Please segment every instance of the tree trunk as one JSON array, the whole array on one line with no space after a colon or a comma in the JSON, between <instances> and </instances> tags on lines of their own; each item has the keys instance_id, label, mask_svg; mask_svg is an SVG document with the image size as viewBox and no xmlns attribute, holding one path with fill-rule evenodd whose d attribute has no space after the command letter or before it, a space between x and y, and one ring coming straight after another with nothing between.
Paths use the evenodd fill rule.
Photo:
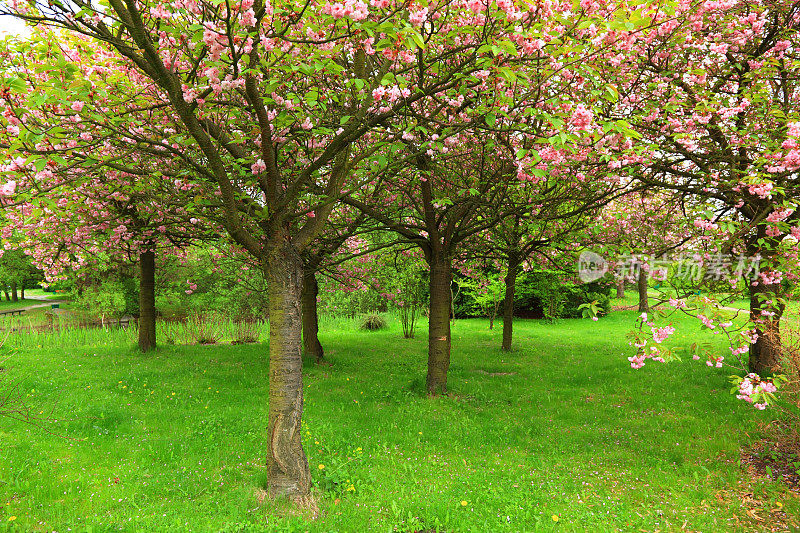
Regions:
<instances>
[{"instance_id":1,"label":"tree trunk","mask_svg":"<svg viewBox=\"0 0 800 533\"><path fill-rule=\"evenodd\" d=\"M7 289L8 288L4 288L3 291L5 295L6 301L10 301L11 300L10 295Z\"/></svg>"},{"instance_id":2,"label":"tree trunk","mask_svg":"<svg viewBox=\"0 0 800 533\"><path fill-rule=\"evenodd\" d=\"M639 300L638 309L639 312L649 312L648 291L648 274L641 264L639 271L637 284Z\"/></svg>"},{"instance_id":3,"label":"tree trunk","mask_svg":"<svg viewBox=\"0 0 800 533\"><path fill-rule=\"evenodd\" d=\"M23 284L20 289L20 296L21 300L24 300L25 298L25 285Z\"/></svg>"},{"instance_id":4,"label":"tree trunk","mask_svg":"<svg viewBox=\"0 0 800 533\"><path fill-rule=\"evenodd\" d=\"M433 395L446 394L447 374L450 363L451 341L450 319L451 301L451 281L452 273L450 259L445 257L434 257L430 265L430 278L429 282L430 294L429 327L429 347L428 366L426 383L428 394Z\"/></svg>"},{"instance_id":5,"label":"tree trunk","mask_svg":"<svg viewBox=\"0 0 800 533\"><path fill-rule=\"evenodd\" d=\"M510 253L508 260L508 271L505 280L505 295L503 305L503 338L501 347L503 351L510 351L512 346L513 332L513 319L515 291L515 285L518 274L519 266L519 259L515 253Z\"/></svg>"},{"instance_id":6,"label":"tree trunk","mask_svg":"<svg viewBox=\"0 0 800 533\"><path fill-rule=\"evenodd\" d=\"M296 501L306 501L309 495L311 478L308 462L301 443L301 419L303 407L302 360L302 312L301 299L303 275L302 260L282 230L268 246L264 263L269 295L269 401L267 455L268 485L267 492L272 497L287 497Z\"/></svg>"},{"instance_id":7,"label":"tree trunk","mask_svg":"<svg viewBox=\"0 0 800 533\"><path fill-rule=\"evenodd\" d=\"M12 280L11 285L11 292L12 300L13 302L17 302L19 300L18 296L17 287L17 282Z\"/></svg>"},{"instance_id":8,"label":"tree trunk","mask_svg":"<svg viewBox=\"0 0 800 533\"><path fill-rule=\"evenodd\" d=\"M625 295L625 280L622 278L617 281L616 292L616 298L619 299L623 299Z\"/></svg>"},{"instance_id":9,"label":"tree trunk","mask_svg":"<svg viewBox=\"0 0 800 533\"><path fill-rule=\"evenodd\" d=\"M318 338L318 319L317 306L318 286L315 270L304 270L302 294L302 306L303 338L305 353L314 357L317 364L325 362L323 348Z\"/></svg>"},{"instance_id":10,"label":"tree trunk","mask_svg":"<svg viewBox=\"0 0 800 533\"><path fill-rule=\"evenodd\" d=\"M784 310L784 306L775 304L778 295L776 291L777 287L766 286L760 283L756 287L750 286L750 317L755 326L758 337L755 343L750 346L748 363L749 371L765 376L778 372L781 368L782 343L780 336L780 320ZM767 305L759 295L763 295L773 303ZM773 317L762 315L761 310L774 313Z\"/></svg>"},{"instance_id":11,"label":"tree trunk","mask_svg":"<svg viewBox=\"0 0 800 533\"><path fill-rule=\"evenodd\" d=\"M139 319L138 342L139 347L142 352L146 352L155 349L156 345L155 273L155 250L140 251L139 257L140 269L139 300Z\"/></svg>"}]
</instances>

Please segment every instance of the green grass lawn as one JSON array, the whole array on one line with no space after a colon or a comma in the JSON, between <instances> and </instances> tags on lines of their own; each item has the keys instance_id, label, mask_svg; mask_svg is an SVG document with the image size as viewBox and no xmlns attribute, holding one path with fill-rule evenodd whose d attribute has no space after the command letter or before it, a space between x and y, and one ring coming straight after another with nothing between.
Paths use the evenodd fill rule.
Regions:
<instances>
[{"instance_id":1,"label":"green grass lawn","mask_svg":"<svg viewBox=\"0 0 800 533\"><path fill-rule=\"evenodd\" d=\"M740 450L760 436L760 426L775 414L753 410L729 394L728 372L689 361L667 365L650 363L638 372L629 368L625 335L637 313L619 312L600 320L516 321L514 353L499 352L501 329L489 331L485 320L459 320L454 327L449 396L430 399L423 395L427 333L423 327L414 340L402 340L397 323L381 332L362 332L350 321L323 321L321 337L333 367L307 367L304 443L312 469L321 515L315 522L286 512L284 505L259 500L258 489L264 485L264 447L267 405L267 364L265 346L166 346L147 356L132 351L129 333L75 335L65 349L64 338L30 337L5 364L11 377L24 378L24 392L39 411L51 409L63 420L42 429L0 418L0 531L528 531L685 530L724 531L798 526L798 497L776 482L751 477L740 465ZM693 324L676 333L673 343L686 344L700 328Z\"/></svg>"}]
</instances>

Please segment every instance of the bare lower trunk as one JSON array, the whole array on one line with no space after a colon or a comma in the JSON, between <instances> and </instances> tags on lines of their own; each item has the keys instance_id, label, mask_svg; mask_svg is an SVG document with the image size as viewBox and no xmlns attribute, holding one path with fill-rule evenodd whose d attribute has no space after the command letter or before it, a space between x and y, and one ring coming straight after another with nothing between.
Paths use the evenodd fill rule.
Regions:
<instances>
[{"instance_id":1,"label":"bare lower trunk","mask_svg":"<svg viewBox=\"0 0 800 533\"><path fill-rule=\"evenodd\" d=\"M303 337L305 353L314 357L317 364L325 361L324 356L324 351L318 337L318 315L317 308L318 286L314 270L304 272L302 295L302 309Z\"/></svg>"},{"instance_id":2,"label":"bare lower trunk","mask_svg":"<svg viewBox=\"0 0 800 533\"><path fill-rule=\"evenodd\" d=\"M9 301L11 300L10 295L7 289L4 288L3 290L6 300Z\"/></svg>"},{"instance_id":3,"label":"bare lower trunk","mask_svg":"<svg viewBox=\"0 0 800 533\"><path fill-rule=\"evenodd\" d=\"M19 300L18 296L17 287L17 283L18 282L14 281L11 284L11 294L12 300L13 302L17 302Z\"/></svg>"},{"instance_id":4,"label":"bare lower trunk","mask_svg":"<svg viewBox=\"0 0 800 533\"><path fill-rule=\"evenodd\" d=\"M268 283L270 320L269 333L269 411L267 452L268 494L272 497L287 497L293 500L304 500L309 496L311 477L308 463L301 441L301 420L303 408L302 363L302 323L301 300L303 270L301 258L284 234L279 234L269 246L265 260L265 275Z\"/></svg>"},{"instance_id":5,"label":"bare lower trunk","mask_svg":"<svg viewBox=\"0 0 800 533\"><path fill-rule=\"evenodd\" d=\"M625 283L624 279L620 279L617 281L616 290L616 298L619 299L623 299L625 294Z\"/></svg>"},{"instance_id":6,"label":"bare lower trunk","mask_svg":"<svg viewBox=\"0 0 800 533\"><path fill-rule=\"evenodd\" d=\"M25 288L24 284L23 284L20 289L20 297L23 301L25 298Z\"/></svg>"},{"instance_id":7,"label":"bare lower trunk","mask_svg":"<svg viewBox=\"0 0 800 533\"><path fill-rule=\"evenodd\" d=\"M778 372L781 368L781 361L782 345L780 335L780 320L784 310L784 306L774 304L778 295L774 292L777 287L760 285L754 287L750 285L750 316L758 335L757 341L750 346L748 365L750 372L754 372L762 376L769 375ZM765 297L758 297L763 294L773 304L765 304ZM767 312L767 315L762 314L762 310ZM769 313L775 313L771 317Z\"/></svg>"},{"instance_id":8,"label":"bare lower trunk","mask_svg":"<svg viewBox=\"0 0 800 533\"><path fill-rule=\"evenodd\" d=\"M510 351L512 346L513 334L513 322L515 289L515 285L518 274L519 266L519 261L516 254L511 253L509 257L508 271L505 280L505 295L503 305L503 338L501 347L503 351Z\"/></svg>"},{"instance_id":9,"label":"bare lower trunk","mask_svg":"<svg viewBox=\"0 0 800 533\"><path fill-rule=\"evenodd\" d=\"M139 256L140 268L139 303L139 320L138 343L139 347L142 352L150 351L156 347L155 271L155 253L153 250L141 251Z\"/></svg>"},{"instance_id":10,"label":"bare lower trunk","mask_svg":"<svg viewBox=\"0 0 800 533\"><path fill-rule=\"evenodd\" d=\"M436 258L431 262L430 269L429 349L427 380L427 390L430 395L445 394L447 389L447 374L450 363L451 339L450 321L451 299L451 279L452 273L449 258Z\"/></svg>"},{"instance_id":11,"label":"bare lower trunk","mask_svg":"<svg viewBox=\"0 0 800 533\"><path fill-rule=\"evenodd\" d=\"M640 268L639 271L637 283L639 301L638 308L638 312L649 312L648 291L648 273L644 268Z\"/></svg>"}]
</instances>

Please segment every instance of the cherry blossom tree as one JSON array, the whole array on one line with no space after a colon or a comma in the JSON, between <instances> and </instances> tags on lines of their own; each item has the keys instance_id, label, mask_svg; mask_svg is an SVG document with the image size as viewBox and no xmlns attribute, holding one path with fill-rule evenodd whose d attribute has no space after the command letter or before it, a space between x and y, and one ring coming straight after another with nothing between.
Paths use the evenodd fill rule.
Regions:
<instances>
[{"instance_id":1,"label":"cherry blossom tree","mask_svg":"<svg viewBox=\"0 0 800 533\"><path fill-rule=\"evenodd\" d=\"M649 186L671 190L709 206L709 215L697 221L699 226L716 234L721 253L762 258L758 279L749 281L750 317L758 337L750 349L749 370L763 374L779 369L779 323L786 302L781 293L781 280L795 275L785 238L800 235L797 210L800 161L800 51L796 45L800 23L800 3L785 0L766 3L744 0L700 1L696 6L653 30L637 44L636 53L614 57L605 73L616 81L621 97L612 114L630 121L641 137L635 157L646 169L640 180Z\"/></svg>"}]
</instances>

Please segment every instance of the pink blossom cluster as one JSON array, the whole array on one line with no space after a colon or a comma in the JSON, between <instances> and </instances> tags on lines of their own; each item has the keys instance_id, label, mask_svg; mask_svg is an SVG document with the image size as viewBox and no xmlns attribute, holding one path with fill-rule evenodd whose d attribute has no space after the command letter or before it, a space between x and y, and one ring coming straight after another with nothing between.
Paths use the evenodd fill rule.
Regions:
<instances>
[{"instance_id":1,"label":"pink blossom cluster","mask_svg":"<svg viewBox=\"0 0 800 533\"><path fill-rule=\"evenodd\" d=\"M660 350L655 346L651 346L649 351L641 349L639 351L636 355L627 358L633 369L639 369L645 366L645 361L650 358L654 361L664 363L665 361Z\"/></svg>"},{"instance_id":2,"label":"pink blossom cluster","mask_svg":"<svg viewBox=\"0 0 800 533\"><path fill-rule=\"evenodd\" d=\"M772 182L766 182L759 184L753 184L748 186L748 191L752 194L757 196L762 199L771 199L774 186Z\"/></svg>"},{"instance_id":3,"label":"pink blossom cluster","mask_svg":"<svg viewBox=\"0 0 800 533\"><path fill-rule=\"evenodd\" d=\"M653 337L653 341L660 344L676 331L672 325L669 325L658 328L652 328Z\"/></svg>"},{"instance_id":4,"label":"pink blossom cluster","mask_svg":"<svg viewBox=\"0 0 800 533\"><path fill-rule=\"evenodd\" d=\"M412 25L420 27L424 24L428 17L428 8L419 8L421 9L416 9L409 12L409 21Z\"/></svg>"},{"instance_id":5,"label":"pink blossom cluster","mask_svg":"<svg viewBox=\"0 0 800 533\"><path fill-rule=\"evenodd\" d=\"M486 9L487 4L486 0L466 0L465 3L466 7L474 13L476 14L480 13Z\"/></svg>"},{"instance_id":6,"label":"pink blossom cluster","mask_svg":"<svg viewBox=\"0 0 800 533\"><path fill-rule=\"evenodd\" d=\"M699 229L706 230L714 230L718 229L718 225L707 220L700 219L696 219L693 223L695 227Z\"/></svg>"},{"instance_id":7,"label":"pink blossom cluster","mask_svg":"<svg viewBox=\"0 0 800 533\"><path fill-rule=\"evenodd\" d=\"M643 351L633 356L627 358L630 363L633 369L638 369L642 368L645 364L646 355Z\"/></svg>"},{"instance_id":8,"label":"pink blossom cluster","mask_svg":"<svg viewBox=\"0 0 800 533\"><path fill-rule=\"evenodd\" d=\"M765 272L759 272L760 283L767 285L775 285L780 284L783 279L783 272L779 271L769 271ZM756 285L755 281L752 285Z\"/></svg>"},{"instance_id":9,"label":"pink blossom cluster","mask_svg":"<svg viewBox=\"0 0 800 533\"><path fill-rule=\"evenodd\" d=\"M756 343L759 337L759 335L756 329L752 329L750 330L746 330L741 332L741 335L746 338L749 343L752 344Z\"/></svg>"},{"instance_id":10,"label":"pink blossom cluster","mask_svg":"<svg viewBox=\"0 0 800 533\"><path fill-rule=\"evenodd\" d=\"M366 19L369 15L369 8L367 4L360 0L346 0L342 2L331 3L323 5L320 11L321 13L330 15L335 19L349 18L354 21L358 21Z\"/></svg>"},{"instance_id":11,"label":"pink blossom cluster","mask_svg":"<svg viewBox=\"0 0 800 533\"><path fill-rule=\"evenodd\" d=\"M255 175L259 174L265 171L266 171L266 165L263 159L259 159L251 165L251 172Z\"/></svg>"},{"instance_id":12,"label":"pink blossom cluster","mask_svg":"<svg viewBox=\"0 0 800 533\"><path fill-rule=\"evenodd\" d=\"M397 85L387 86L382 85L372 90L373 99L377 102L382 100L385 98L392 104L400 98L407 98L411 95L411 91L408 87L401 88Z\"/></svg>"},{"instance_id":13,"label":"pink blossom cluster","mask_svg":"<svg viewBox=\"0 0 800 533\"><path fill-rule=\"evenodd\" d=\"M730 348L732 355L735 356L741 355L748 352L749 351L749 347L748 345L744 345L737 348L734 348L732 345Z\"/></svg>"},{"instance_id":14,"label":"pink blossom cluster","mask_svg":"<svg viewBox=\"0 0 800 533\"><path fill-rule=\"evenodd\" d=\"M763 410L766 408L766 402L754 403L755 399L764 394L769 394L777 392L777 388L773 382L767 379L763 379L755 373L749 373L742 381L739 386L737 398L753 404L756 409Z\"/></svg>"},{"instance_id":15,"label":"pink blossom cluster","mask_svg":"<svg viewBox=\"0 0 800 533\"><path fill-rule=\"evenodd\" d=\"M570 124L575 130L582 131L588 131L594 123L594 116L591 110L590 110L583 104L578 104L575 108L569 120Z\"/></svg>"},{"instance_id":16,"label":"pink blossom cluster","mask_svg":"<svg viewBox=\"0 0 800 533\"><path fill-rule=\"evenodd\" d=\"M713 319L710 318L700 313L697 317L705 326L712 330L715 329L716 325L714 324Z\"/></svg>"},{"instance_id":17,"label":"pink blossom cluster","mask_svg":"<svg viewBox=\"0 0 800 533\"><path fill-rule=\"evenodd\" d=\"M668 303L673 307L677 309L685 309L688 307L685 301L682 299L669 298Z\"/></svg>"},{"instance_id":18,"label":"pink blossom cluster","mask_svg":"<svg viewBox=\"0 0 800 533\"><path fill-rule=\"evenodd\" d=\"M0 187L0 196L10 196L14 194L16 190L17 185L16 181L12 180L7 182Z\"/></svg>"}]
</instances>

